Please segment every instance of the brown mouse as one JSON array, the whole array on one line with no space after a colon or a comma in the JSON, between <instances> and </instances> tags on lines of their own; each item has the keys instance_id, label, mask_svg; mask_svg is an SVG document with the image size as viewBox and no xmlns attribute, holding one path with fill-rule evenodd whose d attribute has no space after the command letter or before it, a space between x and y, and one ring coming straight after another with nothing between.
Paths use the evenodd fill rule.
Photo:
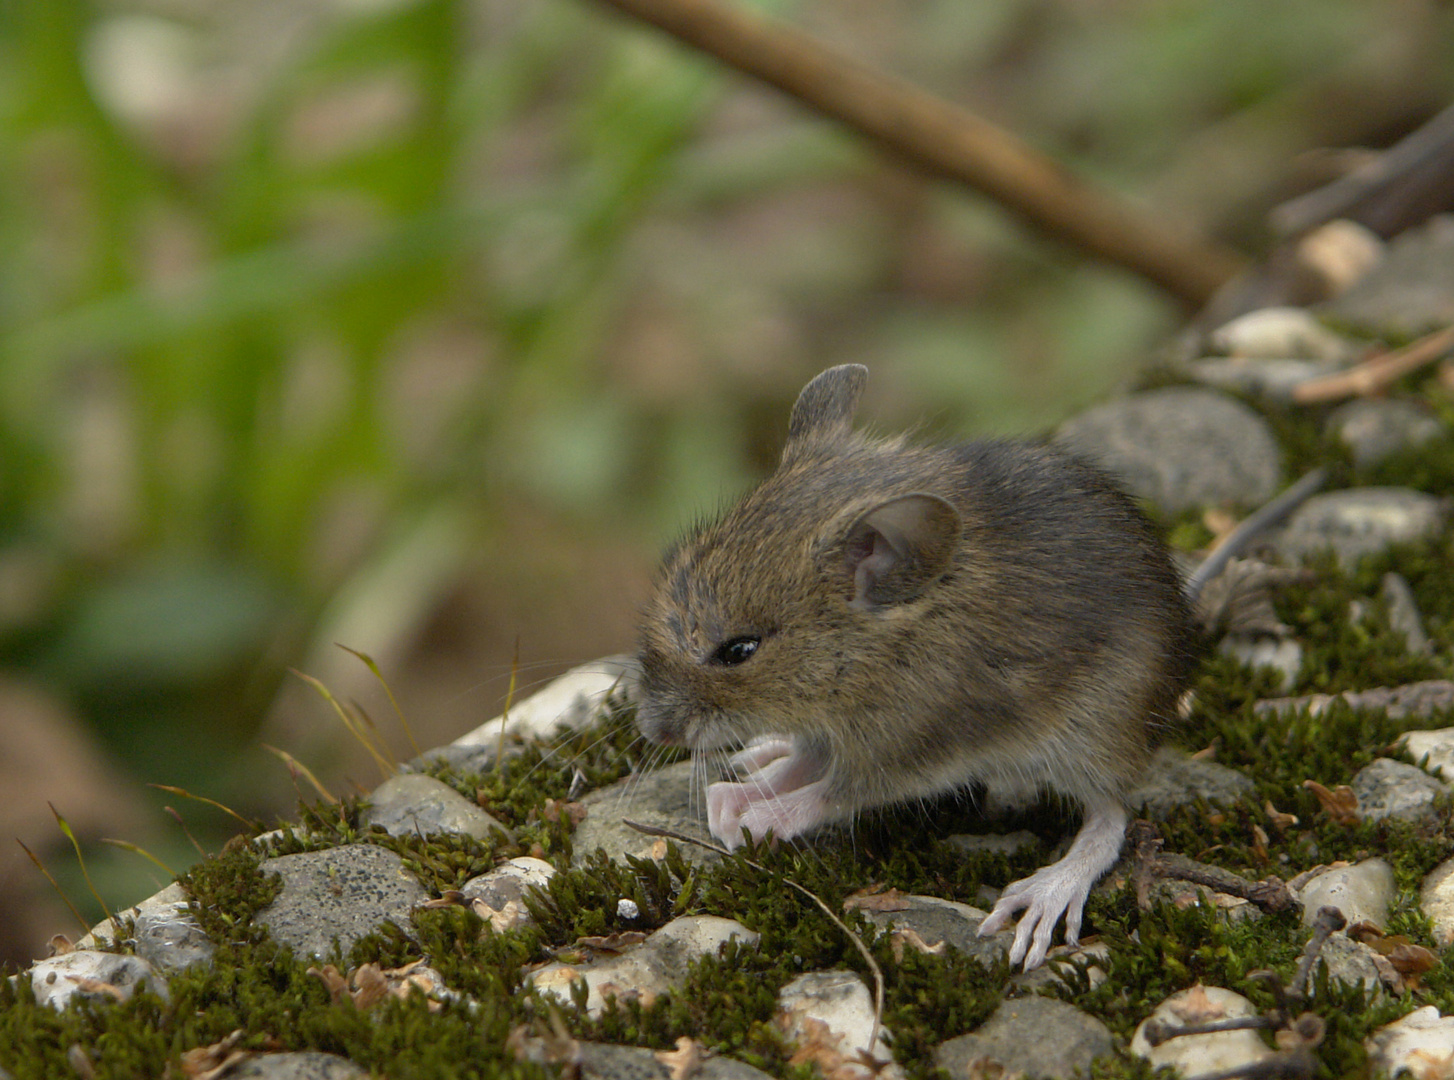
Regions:
<instances>
[{"instance_id":1,"label":"brown mouse","mask_svg":"<svg viewBox=\"0 0 1454 1080\"><path fill-rule=\"evenodd\" d=\"M1193 656L1188 602L1166 550L1138 509L1098 470L1045 446L1001 440L934 446L867 437L850 426L868 374L859 364L821 372L799 394L778 471L715 521L699 525L668 554L643 622L638 725L648 740L698 751L733 750L742 780L712 784L707 793L709 826L729 847L770 832L784 839L876 806L928 798L981 782L998 791L1058 793L1080 804L1085 820L1065 857L1006 889L979 932L992 934L1020 914L1010 962L1040 965L1062 914L1068 943L1076 943L1087 893L1119 855L1128 818L1126 800L1162 731L1172 724Z\"/></svg>"}]
</instances>

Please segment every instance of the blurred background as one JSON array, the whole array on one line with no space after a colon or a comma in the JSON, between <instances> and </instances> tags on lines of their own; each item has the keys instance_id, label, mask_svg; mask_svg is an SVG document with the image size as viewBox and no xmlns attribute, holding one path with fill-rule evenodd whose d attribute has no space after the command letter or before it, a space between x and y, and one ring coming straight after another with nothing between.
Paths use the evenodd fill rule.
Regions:
<instances>
[{"instance_id":1,"label":"blurred background","mask_svg":"<svg viewBox=\"0 0 1454 1080\"><path fill-rule=\"evenodd\" d=\"M796 389L829 363L863 361L874 372L864 413L883 429L1034 434L1124 382L1187 313L1144 281L1038 238L983 199L916 175L787 99L584 0L9 0L0 10L0 838L0 956L24 962L74 924L11 836L38 851L88 918L99 918L46 800L85 838L89 869L109 904L133 904L166 881L145 859L95 842L104 835L139 843L179 872L198 856L165 804L212 850L235 830L221 812L144 786L171 783L269 821L297 799L286 768L260 744L285 748L340 793L377 783L377 772L292 665L362 703L408 757L371 675L335 641L375 657L426 747L454 738L501 711L518 640L521 688L598 655L627 650L656 554L680 527L771 469ZM1387 146L1454 97L1454 15L1434 0L757 0L835 46L974 110L1149 213L1189 223L1255 256L1269 206L1338 174L1362 147Z\"/></svg>"}]
</instances>

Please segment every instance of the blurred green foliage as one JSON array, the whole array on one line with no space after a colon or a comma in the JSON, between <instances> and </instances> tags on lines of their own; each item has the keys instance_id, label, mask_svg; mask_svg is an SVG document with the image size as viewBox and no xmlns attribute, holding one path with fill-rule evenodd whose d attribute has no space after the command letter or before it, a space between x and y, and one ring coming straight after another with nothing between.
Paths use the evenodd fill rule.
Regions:
<instances>
[{"instance_id":1,"label":"blurred green foliage","mask_svg":"<svg viewBox=\"0 0 1454 1080\"><path fill-rule=\"evenodd\" d=\"M67 694L145 774L182 782L218 771L200 738L245 745L276 692L283 668L338 623L340 604L403 624L462 572L466 554L524 502L556 521L650 539L742 485L770 461L794 388L831 361L873 365L889 417L996 431L1040 428L1111 387L1178 314L1143 284L1036 241L991 206L906 176L842 131L583 0L384 0L369 2L14 0L0 8L0 663L40 673ZM1439 6L1321 0L1271 7L1249 0L1077 4L1066 0L903 0L866 6L802 5L774 10L1000 120L1097 180L1132 191L1158 188L1194 136L1272 116L1282 162L1338 126L1280 106L1317 86L1397 69L1396 91L1350 137L1409 122L1450 88L1448 16Z\"/></svg>"}]
</instances>

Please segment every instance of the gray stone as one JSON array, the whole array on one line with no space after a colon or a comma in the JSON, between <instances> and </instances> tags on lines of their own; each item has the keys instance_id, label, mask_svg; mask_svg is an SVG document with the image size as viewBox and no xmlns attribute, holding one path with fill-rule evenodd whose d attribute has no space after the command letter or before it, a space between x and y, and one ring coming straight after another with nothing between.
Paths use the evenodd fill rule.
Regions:
<instances>
[{"instance_id":1,"label":"gray stone","mask_svg":"<svg viewBox=\"0 0 1454 1080\"><path fill-rule=\"evenodd\" d=\"M210 965L215 948L191 914L188 894L179 884L173 883L151 897L117 914L123 925L129 920L133 925L133 941L136 954L162 973L181 971L194 965ZM75 945L80 950L114 947L126 935L109 917L95 927Z\"/></svg>"},{"instance_id":2,"label":"gray stone","mask_svg":"<svg viewBox=\"0 0 1454 1080\"><path fill-rule=\"evenodd\" d=\"M1365 990L1375 993L1382 993L1383 986L1377 954L1369 947L1348 937L1346 933L1340 931L1330 935L1319 953L1319 960L1327 966L1329 980L1347 985L1361 985Z\"/></svg>"},{"instance_id":3,"label":"gray stone","mask_svg":"<svg viewBox=\"0 0 1454 1080\"><path fill-rule=\"evenodd\" d=\"M1375 1031L1364 1043L1369 1055L1369 1065L1374 1075L1393 1077L1406 1075L1417 1080L1442 1080L1450 1075L1448 1065L1454 1061L1454 1016L1441 1017L1437 1006L1429 1005L1416 1010L1399 1020Z\"/></svg>"},{"instance_id":4,"label":"gray stone","mask_svg":"<svg viewBox=\"0 0 1454 1080\"><path fill-rule=\"evenodd\" d=\"M1211 332L1207 341L1213 350L1224 355L1257 359L1299 359L1334 363L1347 359L1358 351L1354 345L1323 325L1306 309L1291 307L1272 307L1252 311L1238 317Z\"/></svg>"},{"instance_id":5,"label":"gray stone","mask_svg":"<svg viewBox=\"0 0 1454 1080\"><path fill-rule=\"evenodd\" d=\"M1105 982L1110 964L1111 950L1105 942L1099 941L1088 945L1076 946L1057 945L1048 950L1045 963L1039 967L1012 975L1010 985L1020 994L1036 993L1053 985L1073 989L1072 983L1065 976L1072 972L1075 964L1085 962L1087 979L1090 988L1094 989Z\"/></svg>"},{"instance_id":6,"label":"gray stone","mask_svg":"<svg viewBox=\"0 0 1454 1080\"><path fill-rule=\"evenodd\" d=\"M1185 364L1185 373L1194 381L1213 388L1240 393L1267 401L1283 403L1292 401L1295 389L1303 383L1330 374L1329 365L1310 360L1282 359L1204 358Z\"/></svg>"},{"instance_id":7,"label":"gray stone","mask_svg":"<svg viewBox=\"0 0 1454 1080\"><path fill-rule=\"evenodd\" d=\"M942 942L988 966L1007 957L1013 940L1013 927L986 938L978 937L978 927L988 915L986 911L964 904L930 896L906 895L900 898L907 906L901 910L875 910L868 906L857 908L865 918L883 930L912 930L927 945L932 947Z\"/></svg>"},{"instance_id":8,"label":"gray stone","mask_svg":"<svg viewBox=\"0 0 1454 1080\"><path fill-rule=\"evenodd\" d=\"M1404 637L1407 650L1413 655L1432 655L1433 645L1424 628L1422 616L1408 581L1398 574L1389 571L1382 579L1380 594L1387 607L1390 628Z\"/></svg>"},{"instance_id":9,"label":"gray stone","mask_svg":"<svg viewBox=\"0 0 1454 1080\"><path fill-rule=\"evenodd\" d=\"M1454 323L1454 217L1442 215L1430 219L1424 226L1404 231L1387 246L1384 260L1344 294L1319 308L1320 312L1339 321L1361 327L1380 335L1412 338Z\"/></svg>"},{"instance_id":10,"label":"gray stone","mask_svg":"<svg viewBox=\"0 0 1454 1080\"><path fill-rule=\"evenodd\" d=\"M528 857L520 857L509 860L485 874L471 879L464 884L460 891L478 915L490 922L496 933L528 924L531 918L522 900L528 888L545 888L556 869L544 860Z\"/></svg>"},{"instance_id":11,"label":"gray stone","mask_svg":"<svg viewBox=\"0 0 1454 1080\"><path fill-rule=\"evenodd\" d=\"M844 1074L840 1069L858 1065L863 1077L881 1076L889 1080L903 1075L895 1064L881 1028L874 1039L874 1001L866 982L854 971L810 971L792 980L780 990L776 1024L790 1039L800 1043L811 1042L822 1052L837 1055L839 1068L822 1068L827 1075L861 1075L857 1069ZM869 1053L877 1062L887 1063L887 1067L876 1071L867 1070L860 1056Z\"/></svg>"},{"instance_id":12,"label":"gray stone","mask_svg":"<svg viewBox=\"0 0 1454 1080\"><path fill-rule=\"evenodd\" d=\"M573 835L574 862L579 865L599 847L618 862L628 854L652 859L665 849L665 841L638 832L622 822L628 818L656 827L667 828L721 846L708 832L702 797L704 787L699 776L694 779L691 760L627 777L612 786L587 794L580 802L588 813ZM679 844L684 858L696 864L712 864L720 861L720 855L695 845Z\"/></svg>"},{"instance_id":13,"label":"gray stone","mask_svg":"<svg viewBox=\"0 0 1454 1080\"><path fill-rule=\"evenodd\" d=\"M1295 686L1301 670L1303 652L1300 644L1295 638L1233 633L1225 636L1218 645L1218 652L1235 658L1245 666L1255 669L1270 668L1279 673L1281 678L1279 689L1285 692Z\"/></svg>"},{"instance_id":14,"label":"gray stone","mask_svg":"<svg viewBox=\"0 0 1454 1080\"><path fill-rule=\"evenodd\" d=\"M1133 495L1150 500L1165 512L1174 513L1208 504L1258 504L1270 497L1282 480L1281 453L1267 423L1248 407L1221 393L1209 389L1179 387L1146 392L1100 405L1064 422L1054 440L1064 448L1099 464L1122 482Z\"/></svg>"},{"instance_id":15,"label":"gray stone","mask_svg":"<svg viewBox=\"0 0 1454 1080\"><path fill-rule=\"evenodd\" d=\"M523 1058L536 1064L565 1066L564 1075L576 1075L585 1080L668 1080L676 1074L661 1058L662 1053L644 1048L573 1040L549 1046L540 1038L529 1038L522 1042L520 1051ZM721 1056L710 1056L697 1063L686 1075L693 1080L765 1080L770 1075L743 1062Z\"/></svg>"},{"instance_id":16,"label":"gray stone","mask_svg":"<svg viewBox=\"0 0 1454 1080\"><path fill-rule=\"evenodd\" d=\"M507 714L489 721L456 740L453 747L478 747L490 754L500 741L502 729L506 735L545 740L561 729L578 730L594 722L611 699L630 700L634 693L637 668L633 657L620 655L606 657L577 667L559 677L525 700L513 705Z\"/></svg>"},{"instance_id":17,"label":"gray stone","mask_svg":"<svg viewBox=\"0 0 1454 1080\"><path fill-rule=\"evenodd\" d=\"M87 950L73 950L35 963L27 973L17 978L29 977L37 1003L61 1010L77 995L101 1001L129 999L138 988L148 989L166 1001L169 997L167 985L149 963L137 956Z\"/></svg>"},{"instance_id":18,"label":"gray stone","mask_svg":"<svg viewBox=\"0 0 1454 1080\"><path fill-rule=\"evenodd\" d=\"M148 962L157 970L164 973L179 972L195 966L210 967L216 947L200 927L186 900L164 905L153 905L140 911L135 920L135 950L137 955Z\"/></svg>"},{"instance_id":19,"label":"gray stone","mask_svg":"<svg viewBox=\"0 0 1454 1080\"><path fill-rule=\"evenodd\" d=\"M1351 784L1358 801L1358 812L1361 818L1374 821L1392 818L1409 821L1434 818L1436 800L1450 791L1448 786L1417 767L1387 758L1378 758L1356 774Z\"/></svg>"},{"instance_id":20,"label":"gray stone","mask_svg":"<svg viewBox=\"0 0 1454 1080\"><path fill-rule=\"evenodd\" d=\"M1442 423L1426 409L1410 401L1386 399L1356 399L1338 407L1327 419L1326 430L1351 449L1355 466L1367 468L1402 450L1419 446L1441 436L1445 432Z\"/></svg>"},{"instance_id":21,"label":"gray stone","mask_svg":"<svg viewBox=\"0 0 1454 1080\"><path fill-rule=\"evenodd\" d=\"M370 1076L369 1071L360 1067L343 1057L321 1052L308 1051L257 1055L228 1070L226 1074L228 1080L357 1080Z\"/></svg>"},{"instance_id":22,"label":"gray stone","mask_svg":"<svg viewBox=\"0 0 1454 1080\"><path fill-rule=\"evenodd\" d=\"M1420 888L1420 908L1433 923L1435 939L1442 948L1454 944L1454 859L1448 859L1428 874Z\"/></svg>"},{"instance_id":23,"label":"gray stone","mask_svg":"<svg viewBox=\"0 0 1454 1080\"><path fill-rule=\"evenodd\" d=\"M1408 488L1371 487L1331 492L1312 496L1294 512L1276 543L1286 558L1293 562L1320 550L1332 548L1345 566L1352 566L1362 556L1382 551L1393 544L1416 541L1436 533L1443 528L1447 512L1445 501Z\"/></svg>"},{"instance_id":24,"label":"gray stone","mask_svg":"<svg viewBox=\"0 0 1454 1080\"><path fill-rule=\"evenodd\" d=\"M1388 716L1396 719L1431 716L1454 707L1454 682L1447 680L1430 680L1391 688L1376 688L1365 691L1352 691L1334 695L1320 694L1285 698L1265 699L1256 703L1253 710L1260 715L1293 712L1306 708L1315 716L1321 714L1335 701L1343 701L1349 708L1387 711Z\"/></svg>"},{"instance_id":25,"label":"gray stone","mask_svg":"<svg viewBox=\"0 0 1454 1080\"><path fill-rule=\"evenodd\" d=\"M701 956L715 953L731 939L752 947L756 946L759 936L733 920L714 916L700 915L676 919L662 927L632 949L595 962L570 965L558 962L548 964L530 974L529 981L540 992L568 1006L572 1005L571 984L584 979L589 991L586 1012L593 1017L599 1016L605 1007L607 998L649 997L670 991L685 979L690 963Z\"/></svg>"},{"instance_id":26,"label":"gray stone","mask_svg":"<svg viewBox=\"0 0 1454 1080\"><path fill-rule=\"evenodd\" d=\"M513 832L450 786L433 777L421 774L401 773L383 782L370 795L370 805L361 816L362 827L380 826L393 836L426 836L440 833L469 835L483 842L489 842L493 830L498 830L513 842Z\"/></svg>"},{"instance_id":27,"label":"gray stone","mask_svg":"<svg viewBox=\"0 0 1454 1080\"><path fill-rule=\"evenodd\" d=\"M1430 731L1410 731L1401 736L1395 745L1410 755L1427 771L1446 780L1454 780L1454 727Z\"/></svg>"},{"instance_id":28,"label":"gray stone","mask_svg":"<svg viewBox=\"0 0 1454 1080\"><path fill-rule=\"evenodd\" d=\"M265 859L259 872L280 874L284 884L275 901L255 916L278 941L291 947L301 957L327 957L336 937L345 956L359 939L391 921L407 934L412 934L411 911L430 895L404 867L401 857L372 844L352 844L336 848Z\"/></svg>"},{"instance_id":29,"label":"gray stone","mask_svg":"<svg viewBox=\"0 0 1454 1080\"><path fill-rule=\"evenodd\" d=\"M1380 927L1386 926L1387 912L1395 894L1395 885L1391 867L1382 859L1372 858L1351 866L1333 868L1320 873L1293 890L1304 906L1303 925L1312 925L1320 907L1329 906L1338 908L1349 924L1366 921Z\"/></svg>"},{"instance_id":30,"label":"gray stone","mask_svg":"<svg viewBox=\"0 0 1454 1080\"><path fill-rule=\"evenodd\" d=\"M1151 1025L1175 1028L1255 1016L1259 1012L1250 1000L1224 988L1198 984L1163 1001L1148 1018L1139 1025L1131 1043L1131 1052L1149 1062L1153 1068L1173 1067L1189 1078L1202 1073L1228 1072L1254 1065L1271 1057L1274 1051L1263 1043L1257 1032L1250 1030L1232 1030L1202 1034L1177 1035L1153 1046L1146 1033Z\"/></svg>"},{"instance_id":31,"label":"gray stone","mask_svg":"<svg viewBox=\"0 0 1454 1080\"><path fill-rule=\"evenodd\" d=\"M935 1064L957 1080L989 1075L985 1067L997 1064L1007 1071L1018 1070L1030 1076L1065 1080L1089 1076L1095 1059L1113 1053L1112 1035L1102 1022L1064 1002L1044 997L1023 997L1005 1001L977 1031L943 1042L935 1051Z\"/></svg>"},{"instance_id":32,"label":"gray stone","mask_svg":"<svg viewBox=\"0 0 1454 1080\"><path fill-rule=\"evenodd\" d=\"M1163 818L1180 806L1193 804L1199 799L1214 804L1228 805L1255 791L1255 784L1240 772L1211 761L1190 758L1183 752L1163 746L1156 751L1145 774L1128 796L1128 805L1134 808L1145 807L1144 812L1151 818Z\"/></svg>"}]
</instances>

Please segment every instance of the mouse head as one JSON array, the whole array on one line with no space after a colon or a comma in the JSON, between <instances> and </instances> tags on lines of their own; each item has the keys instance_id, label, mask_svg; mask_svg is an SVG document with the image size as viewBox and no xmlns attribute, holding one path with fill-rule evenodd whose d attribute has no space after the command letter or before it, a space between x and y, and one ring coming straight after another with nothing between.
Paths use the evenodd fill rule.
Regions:
<instances>
[{"instance_id":1,"label":"mouse head","mask_svg":"<svg viewBox=\"0 0 1454 1080\"><path fill-rule=\"evenodd\" d=\"M702 749L733 746L757 734L826 735L856 695L872 693L876 665L912 635L915 613L933 601L934 585L952 569L963 529L959 512L946 498L925 489L935 479L929 455L898 442L878 443L853 433L850 423L868 372L859 365L827 369L804 388L794 407L781 463L776 473L715 522L701 524L669 553L645 614L640 651L642 697L637 716L642 732L653 741Z\"/></svg>"}]
</instances>

